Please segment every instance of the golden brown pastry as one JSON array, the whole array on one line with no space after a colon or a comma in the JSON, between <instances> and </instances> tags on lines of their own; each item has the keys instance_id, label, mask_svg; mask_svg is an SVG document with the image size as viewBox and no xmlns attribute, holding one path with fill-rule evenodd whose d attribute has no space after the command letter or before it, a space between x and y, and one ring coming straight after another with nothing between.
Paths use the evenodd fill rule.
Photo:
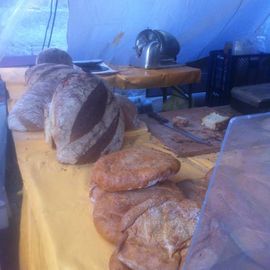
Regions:
<instances>
[{"instance_id":1,"label":"golden brown pastry","mask_svg":"<svg viewBox=\"0 0 270 270\"><path fill-rule=\"evenodd\" d=\"M122 192L113 193L107 192L100 193L101 190L97 187L94 188L95 206L94 204L93 219L94 223L98 232L108 241L117 244L122 235L121 232L121 220L124 214L128 212L131 208L147 200L152 200L153 204L155 204L162 201L161 197L165 199L173 197L176 200L182 200L184 197L181 191L177 188L175 184L171 182L165 183L154 186L149 188L137 190ZM145 207L142 211L144 211ZM92 196L93 198L93 191Z\"/></svg>"},{"instance_id":2,"label":"golden brown pastry","mask_svg":"<svg viewBox=\"0 0 270 270\"><path fill-rule=\"evenodd\" d=\"M96 163L93 169L92 177L92 181L96 183L101 188L106 191L111 192L124 191L142 188L151 186L159 182L163 181L176 174L180 168L180 162L172 156L163 152L146 147L139 146L141 147L134 147L120 151L101 157Z\"/></svg>"}]
</instances>

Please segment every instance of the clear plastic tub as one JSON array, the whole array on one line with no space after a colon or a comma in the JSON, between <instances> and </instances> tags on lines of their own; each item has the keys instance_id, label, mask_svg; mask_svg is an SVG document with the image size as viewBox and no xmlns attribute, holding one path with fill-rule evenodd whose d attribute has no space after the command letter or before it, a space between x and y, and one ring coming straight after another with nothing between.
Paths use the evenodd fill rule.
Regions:
<instances>
[{"instance_id":1,"label":"clear plastic tub","mask_svg":"<svg viewBox=\"0 0 270 270\"><path fill-rule=\"evenodd\" d=\"M223 270L270 269L270 155L270 113L261 114L237 117L231 120L225 136L224 142L211 179L205 201L203 205L199 222L195 231L183 270Z\"/></svg>"}]
</instances>

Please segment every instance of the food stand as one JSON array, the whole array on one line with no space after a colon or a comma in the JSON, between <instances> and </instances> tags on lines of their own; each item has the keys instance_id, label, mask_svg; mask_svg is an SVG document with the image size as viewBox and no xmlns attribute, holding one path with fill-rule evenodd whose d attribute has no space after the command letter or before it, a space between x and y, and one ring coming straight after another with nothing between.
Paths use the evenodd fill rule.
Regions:
<instances>
[{"instance_id":1,"label":"food stand","mask_svg":"<svg viewBox=\"0 0 270 270\"><path fill-rule=\"evenodd\" d=\"M55 160L55 152L44 141L44 136L42 132L29 132L25 133L13 132L12 135L15 143L16 153L24 185L20 232L20 257L21 269L107 269L108 261L114 247L104 240L96 231L91 217L92 207L89 197L90 178L92 165L62 165ZM216 158L216 153L180 159L182 166L177 179L198 179L203 178L208 170L212 168ZM23 75L25 68L1 69L2 78L6 81L10 96L10 107L22 95L25 90ZM166 152L169 152L159 141L150 134L145 125L136 130L125 133L125 146L134 145L148 145Z\"/></svg>"}]
</instances>

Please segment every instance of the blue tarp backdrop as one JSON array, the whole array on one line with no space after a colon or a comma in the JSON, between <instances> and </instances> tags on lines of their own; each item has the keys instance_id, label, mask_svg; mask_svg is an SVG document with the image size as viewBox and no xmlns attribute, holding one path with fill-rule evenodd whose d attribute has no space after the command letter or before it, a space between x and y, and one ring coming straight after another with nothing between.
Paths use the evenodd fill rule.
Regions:
<instances>
[{"instance_id":1,"label":"blue tarp backdrop","mask_svg":"<svg viewBox=\"0 0 270 270\"><path fill-rule=\"evenodd\" d=\"M225 42L244 39L248 39L255 40L257 36L266 35L266 48L269 52L270 48L267 25L270 12L270 1L266 0L90 0L69 0L68 45L68 51L75 60L81 60L99 58L103 59L109 63L120 64L128 64L130 55L133 53L133 48L136 36L139 32L146 28L165 30L173 34L177 38L181 45L181 51L178 57L178 61L182 63L200 58L207 55L210 50L223 48Z\"/></svg>"}]
</instances>

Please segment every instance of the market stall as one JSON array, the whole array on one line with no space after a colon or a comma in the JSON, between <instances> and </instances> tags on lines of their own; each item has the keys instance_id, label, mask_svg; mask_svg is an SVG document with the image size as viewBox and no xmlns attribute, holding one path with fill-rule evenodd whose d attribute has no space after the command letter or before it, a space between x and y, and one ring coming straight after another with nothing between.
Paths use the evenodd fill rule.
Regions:
<instances>
[{"instance_id":1,"label":"market stall","mask_svg":"<svg viewBox=\"0 0 270 270\"><path fill-rule=\"evenodd\" d=\"M44 136L42 132L13 132L12 134L15 144L18 161L24 185L21 227L20 254L21 269L29 270L34 269L107 269L110 256L113 250L113 246L107 242L97 233L92 220L92 205L89 198L90 177L92 168L92 164L80 165L64 165L57 162L54 150L44 142ZM212 168L216 158L216 153L205 155L195 156L191 158L180 158L181 164L181 171L176 175L176 180L203 178L208 170ZM168 149L149 133L144 124L136 130L125 132L124 147L139 145L147 145L168 153ZM23 76L25 69L2 69L1 74L7 85L10 95L10 107L24 93L25 89Z\"/></svg>"}]
</instances>

